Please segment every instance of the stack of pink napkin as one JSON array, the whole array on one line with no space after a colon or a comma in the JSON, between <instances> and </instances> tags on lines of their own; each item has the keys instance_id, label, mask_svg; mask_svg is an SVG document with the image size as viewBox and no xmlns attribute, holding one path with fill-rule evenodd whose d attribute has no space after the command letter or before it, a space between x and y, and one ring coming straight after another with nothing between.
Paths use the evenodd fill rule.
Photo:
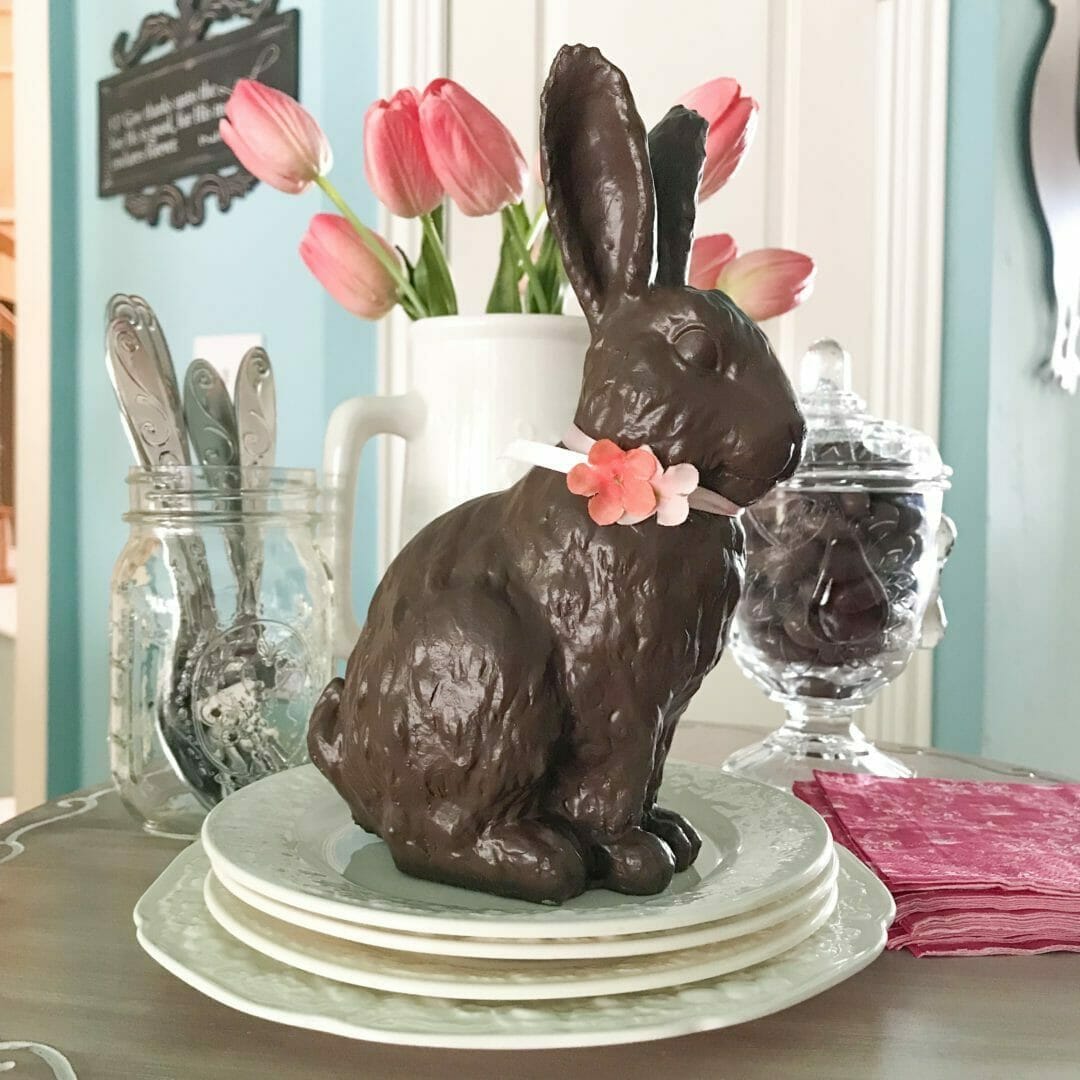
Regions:
<instances>
[{"instance_id":1,"label":"stack of pink napkin","mask_svg":"<svg viewBox=\"0 0 1080 1080\"><path fill-rule=\"evenodd\" d=\"M1080 784L1036 785L921 778L899 779L816 771L814 780L794 784L794 793L823 815L837 843L849 849L873 869L891 891L897 904L897 917L889 933L889 949L907 948L917 956L1014 954L1080 950Z\"/></svg>"}]
</instances>

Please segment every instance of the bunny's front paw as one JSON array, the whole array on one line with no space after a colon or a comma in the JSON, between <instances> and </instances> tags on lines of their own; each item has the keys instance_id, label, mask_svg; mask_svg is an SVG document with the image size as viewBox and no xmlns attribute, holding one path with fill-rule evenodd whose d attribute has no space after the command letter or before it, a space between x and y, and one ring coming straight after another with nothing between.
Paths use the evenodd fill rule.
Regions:
<instances>
[{"instance_id":1,"label":"bunny's front paw","mask_svg":"<svg viewBox=\"0 0 1080 1080\"><path fill-rule=\"evenodd\" d=\"M617 841L596 843L594 848L600 885L618 892L635 895L652 895L662 892L669 884L675 871L675 858L669 846L656 835L641 828L629 828Z\"/></svg>"},{"instance_id":2,"label":"bunny's front paw","mask_svg":"<svg viewBox=\"0 0 1080 1080\"><path fill-rule=\"evenodd\" d=\"M675 872L679 873L687 869L694 863L701 849L701 838L689 821L679 813L655 806L646 813L643 823L644 828L664 841L671 850L675 859Z\"/></svg>"}]
</instances>

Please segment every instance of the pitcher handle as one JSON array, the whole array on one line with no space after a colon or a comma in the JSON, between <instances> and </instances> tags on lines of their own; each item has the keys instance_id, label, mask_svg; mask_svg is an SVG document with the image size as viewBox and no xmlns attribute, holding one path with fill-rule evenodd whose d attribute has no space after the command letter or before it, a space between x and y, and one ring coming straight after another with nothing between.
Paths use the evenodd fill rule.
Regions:
<instances>
[{"instance_id":1,"label":"pitcher handle","mask_svg":"<svg viewBox=\"0 0 1080 1080\"><path fill-rule=\"evenodd\" d=\"M353 607L351 572L355 508L361 455L368 441L378 434L392 434L408 439L414 438L423 425L424 407L419 395L410 393L401 395L369 396L350 399L336 407L329 420L324 443L323 474L326 502L321 544L333 581L333 644L335 656L345 659L351 653L361 629Z\"/></svg>"}]
</instances>

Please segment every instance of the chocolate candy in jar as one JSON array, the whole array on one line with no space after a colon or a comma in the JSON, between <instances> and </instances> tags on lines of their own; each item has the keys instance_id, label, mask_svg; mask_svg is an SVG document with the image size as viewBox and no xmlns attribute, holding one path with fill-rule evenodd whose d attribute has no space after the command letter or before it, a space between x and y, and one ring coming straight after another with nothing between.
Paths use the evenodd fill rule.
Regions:
<instances>
[{"instance_id":1,"label":"chocolate candy in jar","mask_svg":"<svg viewBox=\"0 0 1080 1080\"><path fill-rule=\"evenodd\" d=\"M725 767L783 786L810 775L814 767L904 776L906 769L871 746L851 717L901 672L919 645L928 606L938 623L937 579L956 532L941 510L950 472L933 441L923 433L869 413L864 401L852 391L851 357L833 340L814 343L800 364L800 402L808 425L803 461L794 476L744 513L747 558L745 585L734 622L732 648L740 667L789 713L786 725L761 743L733 755Z\"/></svg>"}]
</instances>

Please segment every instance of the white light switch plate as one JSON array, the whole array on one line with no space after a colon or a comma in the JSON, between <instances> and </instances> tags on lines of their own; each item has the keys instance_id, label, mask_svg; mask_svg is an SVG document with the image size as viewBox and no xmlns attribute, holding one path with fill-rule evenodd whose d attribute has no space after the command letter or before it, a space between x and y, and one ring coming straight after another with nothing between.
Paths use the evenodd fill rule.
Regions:
<instances>
[{"instance_id":1,"label":"white light switch plate","mask_svg":"<svg viewBox=\"0 0 1080 1080\"><path fill-rule=\"evenodd\" d=\"M241 333L225 335L203 335L195 337L192 358L204 359L217 369L231 395L235 384L236 374L243 356L250 348L264 346L264 335L256 333Z\"/></svg>"}]
</instances>

